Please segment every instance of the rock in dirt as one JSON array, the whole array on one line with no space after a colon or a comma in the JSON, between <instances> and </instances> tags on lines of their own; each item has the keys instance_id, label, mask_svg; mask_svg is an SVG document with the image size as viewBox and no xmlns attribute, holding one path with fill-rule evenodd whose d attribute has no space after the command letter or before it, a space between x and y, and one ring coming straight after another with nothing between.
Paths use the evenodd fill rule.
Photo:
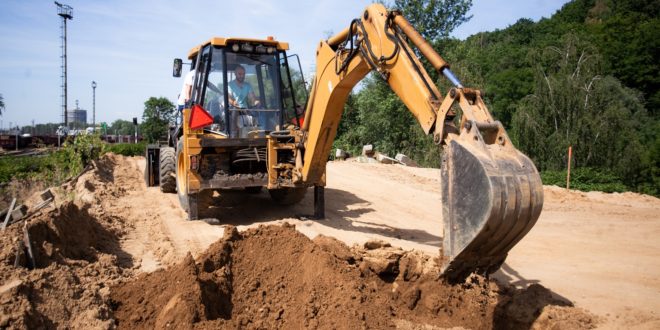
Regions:
<instances>
[{"instance_id":1,"label":"rock in dirt","mask_svg":"<svg viewBox=\"0 0 660 330\"><path fill-rule=\"evenodd\" d=\"M372 239L364 243L364 248L368 250L372 250L387 247L391 247L391 244L384 241L375 239Z\"/></svg>"}]
</instances>

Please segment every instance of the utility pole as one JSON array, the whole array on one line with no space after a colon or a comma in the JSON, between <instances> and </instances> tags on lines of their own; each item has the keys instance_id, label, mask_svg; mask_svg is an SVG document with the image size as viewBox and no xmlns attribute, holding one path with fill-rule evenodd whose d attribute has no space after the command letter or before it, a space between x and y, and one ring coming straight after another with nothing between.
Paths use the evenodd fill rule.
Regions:
<instances>
[{"instance_id":1,"label":"utility pole","mask_svg":"<svg viewBox=\"0 0 660 330\"><path fill-rule=\"evenodd\" d=\"M137 143L138 131L138 121L137 117L135 117L133 118L133 122L135 129L135 138L134 143Z\"/></svg>"},{"instance_id":2,"label":"utility pole","mask_svg":"<svg viewBox=\"0 0 660 330\"><path fill-rule=\"evenodd\" d=\"M57 6L58 14L62 19L61 29L62 49L62 76L61 74L62 82L62 99L63 115L65 127L68 127L67 108L67 32L66 25L67 19L72 19L72 7L55 1L55 5Z\"/></svg>"},{"instance_id":3,"label":"utility pole","mask_svg":"<svg viewBox=\"0 0 660 330\"><path fill-rule=\"evenodd\" d=\"M94 81L92 81L91 85L93 89L93 126L94 134L96 129L95 122L95 90L97 86L97 83Z\"/></svg>"}]
</instances>

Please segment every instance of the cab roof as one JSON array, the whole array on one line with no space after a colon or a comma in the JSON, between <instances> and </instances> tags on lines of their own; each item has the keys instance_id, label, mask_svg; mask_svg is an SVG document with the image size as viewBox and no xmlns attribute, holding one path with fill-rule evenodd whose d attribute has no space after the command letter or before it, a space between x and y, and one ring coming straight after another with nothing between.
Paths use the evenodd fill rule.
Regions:
<instances>
[{"instance_id":1,"label":"cab roof","mask_svg":"<svg viewBox=\"0 0 660 330\"><path fill-rule=\"evenodd\" d=\"M288 50L290 45L286 42L281 42L270 38L266 39L238 38L234 37L228 38L218 37L214 37L195 47L190 50L188 55L188 59L192 59L196 57L199 50L208 45L219 46L226 46L229 44L236 42L244 42L267 45L271 46L275 46L277 50Z\"/></svg>"}]
</instances>

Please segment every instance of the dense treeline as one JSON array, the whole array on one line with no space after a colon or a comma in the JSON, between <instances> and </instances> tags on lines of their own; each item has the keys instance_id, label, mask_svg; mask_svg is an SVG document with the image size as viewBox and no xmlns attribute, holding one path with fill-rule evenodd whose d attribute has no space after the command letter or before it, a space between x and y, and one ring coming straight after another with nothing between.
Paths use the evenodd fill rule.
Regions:
<instances>
[{"instance_id":1,"label":"dense treeline","mask_svg":"<svg viewBox=\"0 0 660 330\"><path fill-rule=\"evenodd\" d=\"M584 168L627 189L658 195L660 184L660 139L657 133L660 129L660 95L658 91L660 40L660 0L575 0L566 4L551 17L538 22L522 19L506 29L476 34L462 41L445 37L451 29L464 20L471 1L396 0L394 4L417 26L429 27L427 20L450 20L446 25L433 27L445 31L433 34L423 33L450 64L465 85L484 90L486 102L494 116L504 124L517 147L533 159L541 171L550 173L565 170L568 145L573 146L575 167ZM335 146L357 152L365 143L372 143L382 152L393 154L401 151L426 166L438 166L440 153L402 104L379 77L373 76L365 81L362 88L349 99ZM447 90L448 84L433 71L433 77L444 94ZM447 9L433 12L426 9L440 6Z\"/></svg>"}]
</instances>

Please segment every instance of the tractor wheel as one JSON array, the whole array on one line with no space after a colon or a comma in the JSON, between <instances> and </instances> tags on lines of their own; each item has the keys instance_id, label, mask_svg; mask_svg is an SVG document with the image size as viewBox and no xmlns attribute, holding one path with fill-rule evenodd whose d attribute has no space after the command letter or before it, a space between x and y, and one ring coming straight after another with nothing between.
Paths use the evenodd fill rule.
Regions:
<instances>
[{"instance_id":1,"label":"tractor wheel","mask_svg":"<svg viewBox=\"0 0 660 330\"><path fill-rule=\"evenodd\" d=\"M307 188L308 187L298 187L294 188L286 188L269 190L270 195L273 201L280 205L290 205L295 204L299 202L304 198Z\"/></svg>"},{"instance_id":2,"label":"tractor wheel","mask_svg":"<svg viewBox=\"0 0 660 330\"><path fill-rule=\"evenodd\" d=\"M160 149L160 158L159 162L160 166L159 172L160 174L159 180L160 190L165 193L176 193L176 169L175 152L174 148L168 147L164 147Z\"/></svg>"}]
</instances>

